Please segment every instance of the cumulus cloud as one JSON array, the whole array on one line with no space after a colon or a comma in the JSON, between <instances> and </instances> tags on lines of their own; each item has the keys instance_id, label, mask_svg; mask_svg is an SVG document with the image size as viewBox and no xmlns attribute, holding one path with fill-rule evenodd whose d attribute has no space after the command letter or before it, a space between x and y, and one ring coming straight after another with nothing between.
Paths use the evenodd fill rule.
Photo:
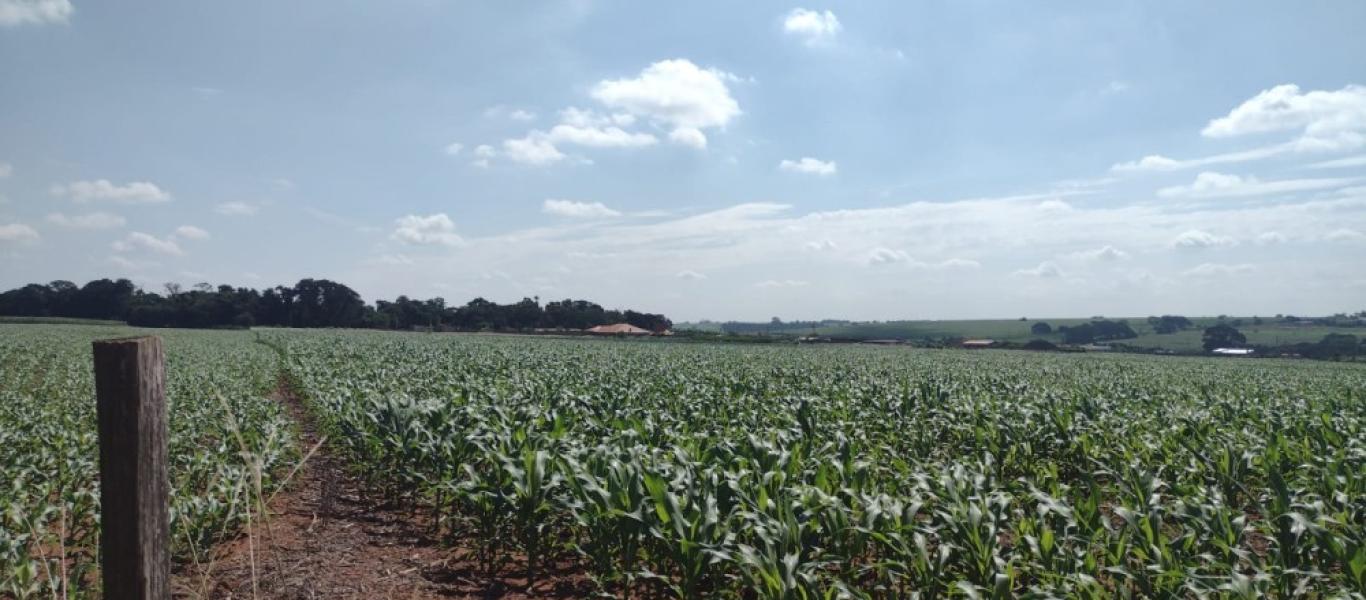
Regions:
<instances>
[{"instance_id":1,"label":"cumulus cloud","mask_svg":"<svg viewBox=\"0 0 1366 600\"><path fill-rule=\"evenodd\" d=\"M1110 169L1114 171L1149 171L1172 170L1178 169L1184 166L1181 161L1158 155L1148 155L1136 161L1132 161L1115 164Z\"/></svg>"},{"instance_id":2,"label":"cumulus cloud","mask_svg":"<svg viewBox=\"0 0 1366 600\"><path fill-rule=\"evenodd\" d=\"M1287 242L1288 238L1284 234L1274 231L1260 233L1256 238L1256 243L1260 245L1273 245Z\"/></svg>"},{"instance_id":3,"label":"cumulus cloud","mask_svg":"<svg viewBox=\"0 0 1366 600\"><path fill-rule=\"evenodd\" d=\"M1188 230L1175 237L1171 242L1172 247L1180 249L1196 249L1231 246L1236 245L1236 241L1231 237L1215 235L1201 230Z\"/></svg>"},{"instance_id":4,"label":"cumulus cloud","mask_svg":"<svg viewBox=\"0 0 1366 600\"><path fill-rule=\"evenodd\" d=\"M616 126L602 125L583 125L559 124L552 128L545 138L550 144L563 143L599 148L632 148L652 145L658 142L652 134L636 132L628 132Z\"/></svg>"},{"instance_id":5,"label":"cumulus cloud","mask_svg":"<svg viewBox=\"0 0 1366 600\"><path fill-rule=\"evenodd\" d=\"M1083 260L1105 262L1109 262L1121 260L1129 258L1129 253L1110 245L1106 245L1096 249L1077 252L1071 256Z\"/></svg>"},{"instance_id":6,"label":"cumulus cloud","mask_svg":"<svg viewBox=\"0 0 1366 600\"><path fill-rule=\"evenodd\" d=\"M1341 228L1330 232L1323 237L1327 240L1337 242L1353 242L1366 241L1366 235L1359 231L1346 228Z\"/></svg>"},{"instance_id":7,"label":"cumulus cloud","mask_svg":"<svg viewBox=\"0 0 1366 600\"><path fill-rule=\"evenodd\" d=\"M115 228L125 226L126 220L121 216L103 212L93 212L89 213L69 216L61 213L52 213L47 216L47 221L60 227L71 229L79 229L90 230Z\"/></svg>"},{"instance_id":8,"label":"cumulus cloud","mask_svg":"<svg viewBox=\"0 0 1366 600\"><path fill-rule=\"evenodd\" d=\"M54 185L50 190L52 194L61 197L67 197L78 203L94 201L107 201L124 204L147 204L171 201L171 195L151 182L133 182L123 185L117 185L105 179L91 181L75 181L70 183Z\"/></svg>"},{"instance_id":9,"label":"cumulus cloud","mask_svg":"<svg viewBox=\"0 0 1366 600\"><path fill-rule=\"evenodd\" d=\"M823 239L821 240L816 240L807 242L803 245L806 249L814 251L827 251L836 249L837 247L836 243L828 239Z\"/></svg>"},{"instance_id":10,"label":"cumulus cloud","mask_svg":"<svg viewBox=\"0 0 1366 600\"><path fill-rule=\"evenodd\" d=\"M1057 264L1050 261L1044 261L1035 267L1027 269L1021 269L1014 271L1013 275L1026 277L1049 278L1059 278L1064 275L1063 271Z\"/></svg>"},{"instance_id":11,"label":"cumulus cloud","mask_svg":"<svg viewBox=\"0 0 1366 600\"><path fill-rule=\"evenodd\" d=\"M452 220L444 213L438 213L427 216L408 215L395 220L396 227L391 235L392 239L412 245L440 245L453 246L460 245L463 240L454 232L455 226Z\"/></svg>"},{"instance_id":12,"label":"cumulus cloud","mask_svg":"<svg viewBox=\"0 0 1366 600\"><path fill-rule=\"evenodd\" d=\"M507 157L515 162L535 166L542 166L556 163L566 158L565 154L558 149L541 132L532 132L532 134L522 138L511 139L503 141L503 152Z\"/></svg>"},{"instance_id":13,"label":"cumulus cloud","mask_svg":"<svg viewBox=\"0 0 1366 600\"><path fill-rule=\"evenodd\" d=\"M505 118L520 121L530 121L536 118L536 113L524 109L512 108L502 105L496 105L485 109L484 114L485 118Z\"/></svg>"},{"instance_id":14,"label":"cumulus cloud","mask_svg":"<svg viewBox=\"0 0 1366 600\"><path fill-rule=\"evenodd\" d=\"M698 149L705 149L707 146L707 138L699 129L691 127L679 127L670 132L669 139L674 143Z\"/></svg>"},{"instance_id":15,"label":"cumulus cloud","mask_svg":"<svg viewBox=\"0 0 1366 600\"><path fill-rule=\"evenodd\" d=\"M707 279L705 275L692 270L682 270L676 274L676 278L687 280L700 280Z\"/></svg>"},{"instance_id":16,"label":"cumulus cloud","mask_svg":"<svg viewBox=\"0 0 1366 600\"><path fill-rule=\"evenodd\" d=\"M8 224L0 224L0 242L29 242L38 240L40 236L36 230L29 226L21 223L10 223Z\"/></svg>"},{"instance_id":17,"label":"cumulus cloud","mask_svg":"<svg viewBox=\"0 0 1366 600\"><path fill-rule=\"evenodd\" d=\"M716 69L703 69L686 59L673 59L656 62L642 70L637 77L602 81L593 87L589 95L607 107L678 128L704 129L724 126L741 113L738 103L731 95L727 82L735 79L733 75Z\"/></svg>"},{"instance_id":18,"label":"cumulus cloud","mask_svg":"<svg viewBox=\"0 0 1366 600\"><path fill-rule=\"evenodd\" d=\"M1360 147L1366 143L1366 87L1351 84L1337 91L1319 90L1304 92L1295 84L1283 84L1263 91L1233 109L1228 115L1211 120L1201 133L1204 137L1223 138L1273 132L1297 130L1302 134L1295 144L1299 150L1336 150Z\"/></svg>"},{"instance_id":19,"label":"cumulus cloud","mask_svg":"<svg viewBox=\"0 0 1366 600\"><path fill-rule=\"evenodd\" d=\"M833 161L824 161L814 158L808 157L804 157L798 160L794 160L784 159L779 163L778 168L783 171L789 172L811 174L822 176L834 175L837 171L837 164Z\"/></svg>"},{"instance_id":20,"label":"cumulus cloud","mask_svg":"<svg viewBox=\"0 0 1366 600\"><path fill-rule=\"evenodd\" d=\"M1227 276L1247 273L1253 271L1255 267L1249 264L1230 264L1204 263L1182 272L1182 275L1189 277L1201 277L1206 278Z\"/></svg>"},{"instance_id":21,"label":"cumulus cloud","mask_svg":"<svg viewBox=\"0 0 1366 600\"><path fill-rule=\"evenodd\" d=\"M1262 181L1252 176L1244 177L1236 175L1208 171L1199 173L1191 184L1166 187L1157 191L1158 196L1168 198L1190 197L1195 198L1240 197L1292 193L1343 187L1358 180L1353 178L1323 178Z\"/></svg>"},{"instance_id":22,"label":"cumulus cloud","mask_svg":"<svg viewBox=\"0 0 1366 600\"><path fill-rule=\"evenodd\" d=\"M443 148L444 153L449 156L458 156L464 148L463 144L459 142L452 142Z\"/></svg>"},{"instance_id":23,"label":"cumulus cloud","mask_svg":"<svg viewBox=\"0 0 1366 600\"><path fill-rule=\"evenodd\" d=\"M904 251L881 247L873 249L869 252L867 260L870 265L876 266L907 262L911 260L909 254Z\"/></svg>"},{"instance_id":24,"label":"cumulus cloud","mask_svg":"<svg viewBox=\"0 0 1366 600\"><path fill-rule=\"evenodd\" d=\"M761 288L786 288L801 287L809 285L809 281L788 279L784 280L773 280L771 279L758 282L754 286Z\"/></svg>"},{"instance_id":25,"label":"cumulus cloud","mask_svg":"<svg viewBox=\"0 0 1366 600\"><path fill-rule=\"evenodd\" d=\"M173 233L173 238L192 240L202 240L210 238L210 234L203 229L192 225L183 225L176 228Z\"/></svg>"},{"instance_id":26,"label":"cumulus cloud","mask_svg":"<svg viewBox=\"0 0 1366 600\"><path fill-rule=\"evenodd\" d=\"M228 216L251 216L256 214L259 210L258 206L250 203L238 201L221 203L216 206L214 210L217 214Z\"/></svg>"},{"instance_id":27,"label":"cumulus cloud","mask_svg":"<svg viewBox=\"0 0 1366 600\"><path fill-rule=\"evenodd\" d=\"M795 8L783 18L783 28L786 33L802 38L805 44L812 46L832 43L843 28L835 14L828 10L824 11L817 11L804 8Z\"/></svg>"},{"instance_id":28,"label":"cumulus cloud","mask_svg":"<svg viewBox=\"0 0 1366 600\"><path fill-rule=\"evenodd\" d=\"M0 0L0 26L14 26L28 24L67 23L74 9L69 0Z\"/></svg>"},{"instance_id":29,"label":"cumulus cloud","mask_svg":"<svg viewBox=\"0 0 1366 600\"><path fill-rule=\"evenodd\" d=\"M542 212L563 217L580 218L603 218L621 216L620 212L609 208L600 202L585 202L557 199L548 199L543 202Z\"/></svg>"},{"instance_id":30,"label":"cumulus cloud","mask_svg":"<svg viewBox=\"0 0 1366 600\"><path fill-rule=\"evenodd\" d=\"M143 232L131 232L125 239L113 242L112 247L116 252L126 252L142 250L168 255L181 256L184 252L172 236L163 239Z\"/></svg>"}]
</instances>

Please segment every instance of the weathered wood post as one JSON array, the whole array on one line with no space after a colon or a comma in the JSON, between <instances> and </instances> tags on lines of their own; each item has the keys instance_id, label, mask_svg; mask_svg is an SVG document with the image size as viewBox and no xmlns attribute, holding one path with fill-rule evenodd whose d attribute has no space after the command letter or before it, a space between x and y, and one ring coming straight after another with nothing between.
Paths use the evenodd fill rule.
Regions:
<instances>
[{"instance_id":1,"label":"weathered wood post","mask_svg":"<svg viewBox=\"0 0 1366 600\"><path fill-rule=\"evenodd\" d=\"M170 597L169 514L169 486L167 470L167 420L162 343L158 336L95 341L93 345L100 457L102 582L104 598L116 600L162 600Z\"/></svg>"}]
</instances>

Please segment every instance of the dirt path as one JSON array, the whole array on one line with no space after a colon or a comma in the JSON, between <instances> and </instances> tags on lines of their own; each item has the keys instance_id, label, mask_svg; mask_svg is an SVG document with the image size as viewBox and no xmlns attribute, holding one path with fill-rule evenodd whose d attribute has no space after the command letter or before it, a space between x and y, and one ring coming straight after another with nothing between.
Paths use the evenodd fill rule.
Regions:
<instances>
[{"instance_id":1,"label":"dirt path","mask_svg":"<svg viewBox=\"0 0 1366 600\"><path fill-rule=\"evenodd\" d=\"M592 587L582 575L564 571L528 592L523 580L511 574L491 578L476 571L465 550L443 546L428 535L430 520L425 513L383 506L368 496L363 487L348 475L339 459L329 452L325 443L305 464L286 489L270 503L271 517L266 523L254 523L250 531L214 549L212 559L200 567L186 566L175 577L176 598L194 599L275 598L303 599L314 598L418 599L437 598L514 598L585 597L592 594ZM315 447L319 438L315 426L300 401L287 393L277 392L277 397L288 406L301 431L301 453Z\"/></svg>"}]
</instances>

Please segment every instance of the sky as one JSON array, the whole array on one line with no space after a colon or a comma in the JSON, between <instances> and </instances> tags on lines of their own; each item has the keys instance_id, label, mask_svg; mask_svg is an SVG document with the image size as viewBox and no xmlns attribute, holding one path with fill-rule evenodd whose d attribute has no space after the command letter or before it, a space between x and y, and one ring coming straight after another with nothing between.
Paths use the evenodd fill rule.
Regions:
<instances>
[{"instance_id":1,"label":"sky","mask_svg":"<svg viewBox=\"0 0 1366 600\"><path fill-rule=\"evenodd\" d=\"M690 320L845 318L863 320L1089 316L1325 314L1366 309L1366 35L1366 3L1356 1L1027 3L970 1L837 3L572 1L562 2L91 0L0 0L0 288L57 280L127 277L150 291L168 282L265 287L317 276L347 283L367 299L442 296L448 301L578 298Z\"/></svg>"}]
</instances>

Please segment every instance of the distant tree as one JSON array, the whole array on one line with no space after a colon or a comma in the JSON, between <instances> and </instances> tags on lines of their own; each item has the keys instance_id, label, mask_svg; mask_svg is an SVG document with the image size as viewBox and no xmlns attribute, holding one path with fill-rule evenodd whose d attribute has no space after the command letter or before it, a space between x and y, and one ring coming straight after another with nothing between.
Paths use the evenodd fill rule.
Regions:
<instances>
[{"instance_id":1,"label":"distant tree","mask_svg":"<svg viewBox=\"0 0 1366 600\"><path fill-rule=\"evenodd\" d=\"M1051 325L1045 322L1036 322L1031 327L1031 333L1035 335L1047 335L1053 332Z\"/></svg>"},{"instance_id":2,"label":"distant tree","mask_svg":"<svg viewBox=\"0 0 1366 600\"><path fill-rule=\"evenodd\" d=\"M1334 333L1327 335L1318 342L1314 352L1321 357L1337 360L1356 357L1358 353L1358 339L1355 335Z\"/></svg>"},{"instance_id":3,"label":"distant tree","mask_svg":"<svg viewBox=\"0 0 1366 600\"><path fill-rule=\"evenodd\" d=\"M1210 352L1217 348L1240 347L1246 344L1246 337L1234 327L1224 324L1218 324L1204 330L1202 340L1205 351Z\"/></svg>"},{"instance_id":4,"label":"distant tree","mask_svg":"<svg viewBox=\"0 0 1366 600\"><path fill-rule=\"evenodd\" d=\"M1089 322L1084 324L1073 326L1062 326L1057 329L1062 334L1064 342L1070 344L1088 344L1096 340L1095 328Z\"/></svg>"},{"instance_id":5,"label":"distant tree","mask_svg":"<svg viewBox=\"0 0 1366 600\"><path fill-rule=\"evenodd\" d=\"M1057 346L1051 342L1041 339L1034 339L1023 345L1023 349L1039 351L1048 351L1057 350Z\"/></svg>"},{"instance_id":6,"label":"distant tree","mask_svg":"<svg viewBox=\"0 0 1366 600\"><path fill-rule=\"evenodd\" d=\"M1160 334L1172 334L1195 326L1189 319L1183 316L1175 315L1164 315L1159 317L1148 317L1147 321L1155 333Z\"/></svg>"}]
</instances>

